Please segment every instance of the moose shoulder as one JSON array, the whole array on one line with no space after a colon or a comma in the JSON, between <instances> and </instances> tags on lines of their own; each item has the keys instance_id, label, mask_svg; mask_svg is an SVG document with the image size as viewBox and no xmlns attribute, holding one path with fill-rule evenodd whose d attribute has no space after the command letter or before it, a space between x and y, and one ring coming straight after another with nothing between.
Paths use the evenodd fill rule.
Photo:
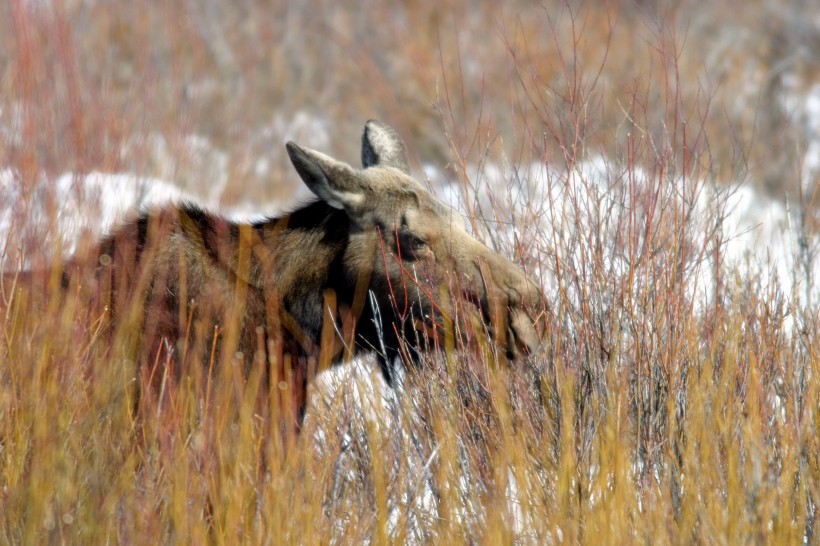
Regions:
<instances>
[{"instance_id":1,"label":"moose shoulder","mask_svg":"<svg viewBox=\"0 0 820 546\"><path fill-rule=\"evenodd\" d=\"M497 343L514 357L531 350L539 343L530 314L541 304L541 291L511 262L467 234L462 218L435 198L410 176L404 145L392 127L370 120L364 128L360 169L290 142L286 149L297 172L319 200L284 216L250 224L234 223L186 204L147 213L118 229L96 248L93 271L75 264L66 272L66 281L93 291L111 308L115 320L130 320L139 333L136 348L142 363L183 360L186 354L211 354L212 347L220 359L242 352L247 360L283 364L303 383L312 374L311 365L320 368L340 360L343 351L375 351L389 381L392 362L412 360L418 351L425 350L451 311L454 297L466 300L484 317Z\"/></svg>"}]
</instances>

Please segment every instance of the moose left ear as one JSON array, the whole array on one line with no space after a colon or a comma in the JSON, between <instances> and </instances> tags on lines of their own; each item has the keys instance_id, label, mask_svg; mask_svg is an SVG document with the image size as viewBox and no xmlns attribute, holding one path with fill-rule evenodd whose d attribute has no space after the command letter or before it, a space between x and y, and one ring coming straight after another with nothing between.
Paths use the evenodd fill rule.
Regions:
<instances>
[{"instance_id":1,"label":"moose left ear","mask_svg":"<svg viewBox=\"0 0 820 546\"><path fill-rule=\"evenodd\" d=\"M364 168L380 165L394 167L409 175L410 171L405 145L396 131L388 125L375 120L369 120L365 125L362 140L361 160Z\"/></svg>"},{"instance_id":2,"label":"moose left ear","mask_svg":"<svg viewBox=\"0 0 820 546\"><path fill-rule=\"evenodd\" d=\"M302 179L311 191L330 206L350 212L361 206L365 200L363 188L360 182L361 177L359 173L348 164L334 159L317 151L301 147L293 142L287 142L286 147L292 163Z\"/></svg>"}]
</instances>

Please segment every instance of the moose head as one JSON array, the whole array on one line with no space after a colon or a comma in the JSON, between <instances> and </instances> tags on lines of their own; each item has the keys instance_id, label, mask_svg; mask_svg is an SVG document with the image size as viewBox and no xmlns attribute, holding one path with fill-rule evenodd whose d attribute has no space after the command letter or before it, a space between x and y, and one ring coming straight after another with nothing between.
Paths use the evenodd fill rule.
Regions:
<instances>
[{"instance_id":1,"label":"moose head","mask_svg":"<svg viewBox=\"0 0 820 546\"><path fill-rule=\"evenodd\" d=\"M532 315L543 303L542 294L536 284L508 259L491 250L468 233L463 219L456 211L441 202L411 176L405 146L394 129L373 119L365 125L361 150L362 170L289 141L286 146L293 165L310 190L323 202L347 216L350 235L341 257L346 286L362 299L363 287L367 287L369 297L365 307L370 307L368 320L359 320L360 329L369 330L368 322L375 322L381 340L374 345L378 349L387 340L383 352L400 352L400 339L418 341L429 338L418 334L420 329L428 333L441 330L442 320L449 318L454 300L460 298L471 303L488 324L495 340L512 358L536 350L539 344ZM408 344L417 349L424 342Z\"/></svg>"}]
</instances>

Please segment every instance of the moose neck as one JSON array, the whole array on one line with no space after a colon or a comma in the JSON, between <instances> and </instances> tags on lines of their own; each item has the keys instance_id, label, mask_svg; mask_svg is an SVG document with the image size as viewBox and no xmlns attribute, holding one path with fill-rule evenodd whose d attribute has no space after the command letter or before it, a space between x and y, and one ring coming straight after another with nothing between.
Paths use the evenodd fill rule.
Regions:
<instances>
[{"instance_id":1,"label":"moose neck","mask_svg":"<svg viewBox=\"0 0 820 546\"><path fill-rule=\"evenodd\" d=\"M344 212L333 208L320 200L281 217L264 221L253 226L261 232L262 250L255 253L262 276L258 281L263 285L283 288L285 294L291 290L310 289L322 290L344 272L333 270L337 262L341 268L341 260L349 241L350 227L348 218Z\"/></svg>"},{"instance_id":2,"label":"moose neck","mask_svg":"<svg viewBox=\"0 0 820 546\"><path fill-rule=\"evenodd\" d=\"M256 227L262 229L265 249L270 252L270 259L262 258L259 263L260 277L266 279L263 285L279 291L277 297L290 316L299 317L300 326L316 346L327 343L326 334L333 338L337 354L341 352L340 335L345 345L352 348L358 340L369 340L363 348L368 351L375 350L389 382L391 375L387 362L396 357L398 342L395 331L382 325L383 320L392 321L392 312L388 303L379 310L380 320L377 325L368 296L377 254L377 233L373 233L372 242L365 243L366 251L351 248L351 222L344 211L331 207L322 201L317 201L278 219L269 220Z\"/></svg>"},{"instance_id":3,"label":"moose neck","mask_svg":"<svg viewBox=\"0 0 820 546\"><path fill-rule=\"evenodd\" d=\"M344 268L344 256L348 246L350 233L350 224L345 212L331 207L320 200L279 218L267 220L253 226L260 236L256 241L252 255L253 284L262 289L266 299L275 299L287 314L298 319L299 327L313 343L319 344L323 325L326 319L326 298L333 297L332 313L341 305L348 305L351 297Z\"/></svg>"}]
</instances>

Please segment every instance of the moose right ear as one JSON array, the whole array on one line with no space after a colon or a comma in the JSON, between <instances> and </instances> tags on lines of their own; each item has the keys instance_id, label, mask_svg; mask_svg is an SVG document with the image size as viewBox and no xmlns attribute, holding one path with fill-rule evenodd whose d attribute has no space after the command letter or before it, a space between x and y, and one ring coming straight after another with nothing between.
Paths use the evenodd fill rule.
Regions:
<instances>
[{"instance_id":1,"label":"moose right ear","mask_svg":"<svg viewBox=\"0 0 820 546\"><path fill-rule=\"evenodd\" d=\"M358 173L350 165L332 158L317 151L301 147L293 142L287 142L286 148L291 161L299 175L311 191L321 199L334 208L352 211L360 207L365 202L365 197Z\"/></svg>"},{"instance_id":2,"label":"moose right ear","mask_svg":"<svg viewBox=\"0 0 820 546\"><path fill-rule=\"evenodd\" d=\"M410 171L406 148L399 134L390 126L376 120L369 120L365 125L362 140L361 160L364 168L380 165L394 167L409 175Z\"/></svg>"}]
</instances>

